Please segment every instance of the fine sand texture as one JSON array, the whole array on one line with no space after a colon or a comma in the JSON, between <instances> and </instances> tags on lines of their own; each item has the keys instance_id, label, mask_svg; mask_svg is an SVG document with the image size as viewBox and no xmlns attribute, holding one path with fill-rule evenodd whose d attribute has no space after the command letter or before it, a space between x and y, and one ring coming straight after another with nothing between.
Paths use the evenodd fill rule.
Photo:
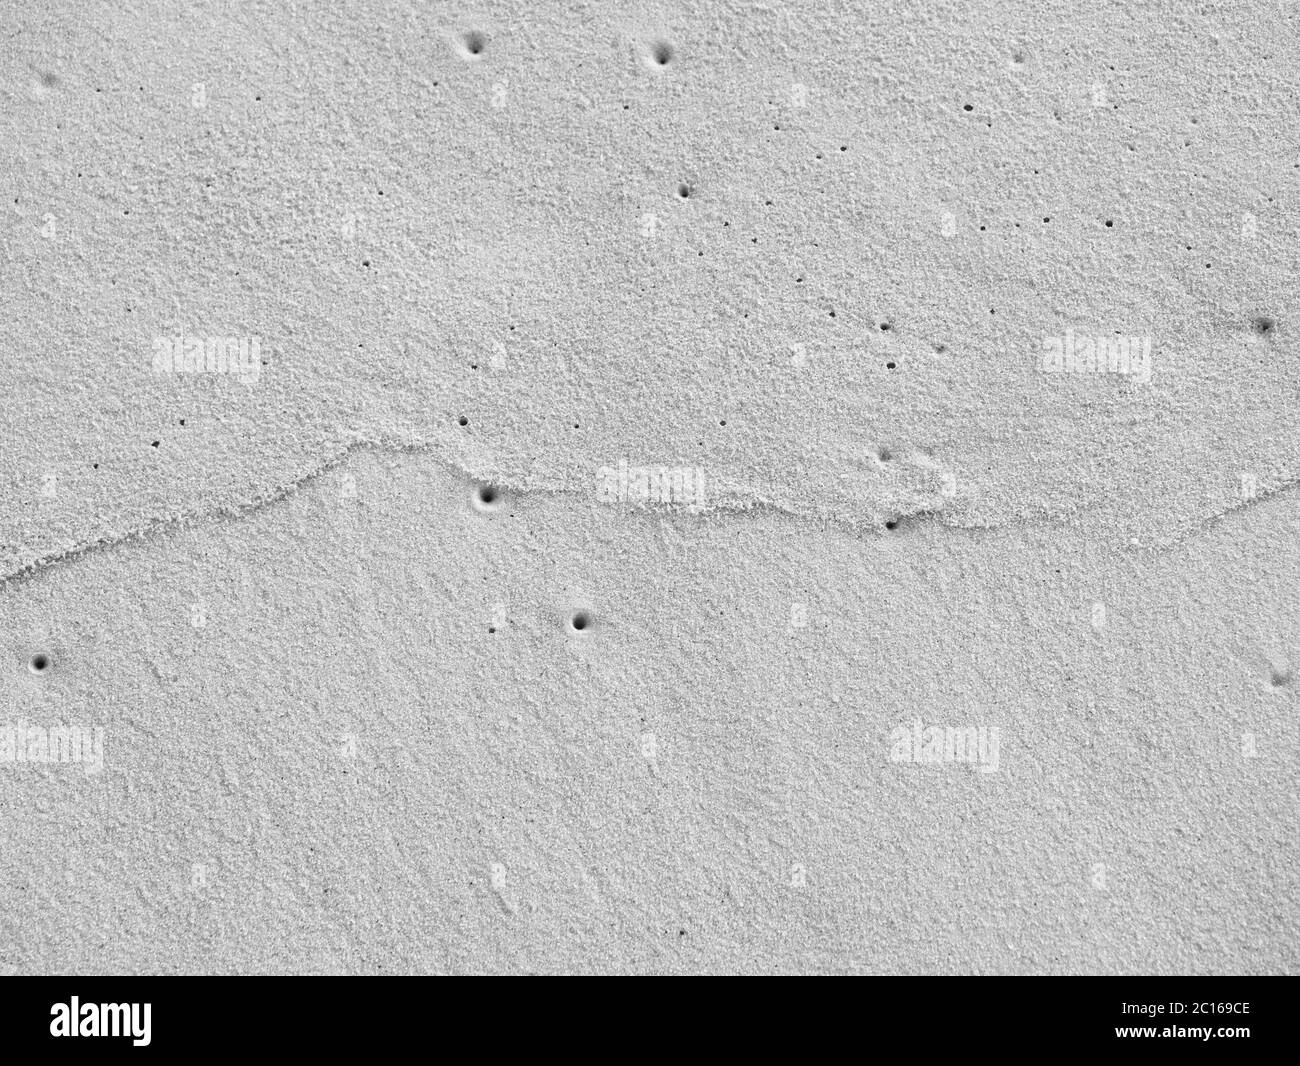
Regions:
<instances>
[{"instance_id":1,"label":"fine sand texture","mask_svg":"<svg viewBox=\"0 0 1300 1066\"><path fill-rule=\"evenodd\" d=\"M1300 10L1290 3L919 3L208 2L13 5L0 30L0 411L0 974L201 973L1295 973L1300 967L1300 122Z\"/></svg>"}]
</instances>

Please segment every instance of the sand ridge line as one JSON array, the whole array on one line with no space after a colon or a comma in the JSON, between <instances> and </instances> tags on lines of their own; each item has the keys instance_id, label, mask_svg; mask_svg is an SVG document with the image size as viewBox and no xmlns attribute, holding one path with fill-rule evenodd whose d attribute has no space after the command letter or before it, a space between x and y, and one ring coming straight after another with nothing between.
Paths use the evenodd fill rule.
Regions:
<instances>
[{"instance_id":1,"label":"sand ridge line","mask_svg":"<svg viewBox=\"0 0 1300 1066\"><path fill-rule=\"evenodd\" d=\"M347 463L356 454L364 451L438 456L439 446L434 442L396 437L357 437L300 477L249 500L204 511L196 510L158 518L119 534L107 535L47 554L0 575L0 591L28 583L56 567L129 544L148 541L166 534L194 528L211 521L236 521L261 512L293 496L322 477ZM703 517L713 514L742 515L752 513L776 514L842 531L856 537L881 533L879 516L871 520L853 518L821 509L798 506L792 502L767 499L756 490L751 496L733 485L720 499L716 496L704 507L673 510L690 517ZM1126 545L1149 551L1170 551L1213 529L1227 517L1294 489L1300 482L1298 477L1201 518L1195 530L1166 542L1147 545ZM442 465L471 480L486 481L514 492L571 495L575 490L562 487L515 484L498 478L487 478L442 457ZM891 522L934 519L951 528L980 532L999 528L993 525L972 526L944 519L942 508L923 504L914 509L899 511ZM663 507L636 508L646 514L664 513Z\"/></svg>"},{"instance_id":2,"label":"sand ridge line","mask_svg":"<svg viewBox=\"0 0 1300 1066\"><path fill-rule=\"evenodd\" d=\"M345 463L355 452L376 447L370 441L355 441L297 479L241 503L204 510L195 510L158 518L119 534L107 535L48 554L12 570L0 576L0 590L28 582L55 567L128 544L147 541L168 533L194 528L209 521L225 519L238 520L264 510L294 495L303 488Z\"/></svg>"},{"instance_id":3,"label":"sand ridge line","mask_svg":"<svg viewBox=\"0 0 1300 1066\"><path fill-rule=\"evenodd\" d=\"M358 451L434 455L449 469L472 480L488 482L514 492L571 495L577 490L565 487L518 484L495 477L487 477L439 456L443 448L435 442L382 435L357 437L298 478L243 502L159 517L120 533L106 535L46 554L0 575L0 591L30 582L54 568L128 544L146 542L169 533L195 528L210 521L235 521L257 514L287 499L348 462ZM729 486L729 493L702 508L681 512L698 517L716 513L739 515L754 512L776 513L826 526L830 525L857 536L879 525L812 508L800 507L790 502L765 499L760 492ZM938 513L932 509L922 507L897 515L902 520ZM661 509L647 507L647 514Z\"/></svg>"},{"instance_id":4,"label":"sand ridge line","mask_svg":"<svg viewBox=\"0 0 1300 1066\"><path fill-rule=\"evenodd\" d=\"M147 541L166 534L194 528L211 521L236 521L261 512L295 495L304 488L344 465L356 454L362 451L430 455L436 456L441 447L433 442L381 436L375 437L357 436L340 450L297 478L243 502L159 517L121 533L107 535L49 553L0 575L0 591L28 582L56 567L128 544ZM459 475L481 481L474 473L444 458L442 464ZM516 491L530 490L497 481L496 483Z\"/></svg>"},{"instance_id":5,"label":"sand ridge line","mask_svg":"<svg viewBox=\"0 0 1300 1066\"><path fill-rule=\"evenodd\" d=\"M1167 550L1181 546L1198 537L1208 533L1228 519L1268 500L1290 494L1300 483L1300 478L1294 478L1272 488L1258 490L1254 496L1237 501L1202 517L1196 523L1195 528L1185 534L1166 543L1148 546L1155 550Z\"/></svg>"}]
</instances>

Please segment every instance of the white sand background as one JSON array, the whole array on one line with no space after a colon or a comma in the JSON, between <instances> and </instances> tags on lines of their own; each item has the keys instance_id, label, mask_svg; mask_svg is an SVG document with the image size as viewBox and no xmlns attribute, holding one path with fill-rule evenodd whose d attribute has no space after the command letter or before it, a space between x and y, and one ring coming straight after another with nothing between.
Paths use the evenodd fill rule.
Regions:
<instances>
[{"instance_id":1,"label":"white sand background","mask_svg":"<svg viewBox=\"0 0 1300 1066\"><path fill-rule=\"evenodd\" d=\"M0 27L2 437L0 441L0 726L103 728L103 766L0 761L0 973L776 972L1294 973L1300 960L1295 669L1300 665L1300 363L1296 351L1299 13L1286 3L1188 4L1007 4L132 3L15 5ZM999 730L997 769L895 761L890 733L914 723ZM1041 372L1044 343L1067 334L1149 338L1152 375ZM259 337L258 377L154 372L156 337ZM704 506L602 502L597 471L620 464L703 470Z\"/></svg>"}]
</instances>

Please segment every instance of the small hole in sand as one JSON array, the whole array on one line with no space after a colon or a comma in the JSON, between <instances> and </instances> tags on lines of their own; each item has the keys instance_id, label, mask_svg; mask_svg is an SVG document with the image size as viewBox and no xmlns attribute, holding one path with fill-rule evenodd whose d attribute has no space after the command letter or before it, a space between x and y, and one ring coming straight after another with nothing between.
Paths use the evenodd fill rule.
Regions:
<instances>
[{"instance_id":1,"label":"small hole in sand","mask_svg":"<svg viewBox=\"0 0 1300 1066\"><path fill-rule=\"evenodd\" d=\"M898 520L890 519L885 522L885 526L887 530L892 530L896 529L898 525Z\"/></svg>"},{"instance_id":2,"label":"small hole in sand","mask_svg":"<svg viewBox=\"0 0 1300 1066\"><path fill-rule=\"evenodd\" d=\"M692 191L690 186L685 182L679 184L677 191L679 197L685 199L690 197Z\"/></svg>"},{"instance_id":3,"label":"small hole in sand","mask_svg":"<svg viewBox=\"0 0 1300 1066\"><path fill-rule=\"evenodd\" d=\"M489 483L480 483L475 486L472 492L471 499L473 506L477 511L485 513L493 513L498 511L505 505L505 496L498 487Z\"/></svg>"},{"instance_id":4,"label":"small hole in sand","mask_svg":"<svg viewBox=\"0 0 1300 1066\"><path fill-rule=\"evenodd\" d=\"M29 668L32 673L40 675L49 671L51 664L50 657L44 653L37 653L31 657L29 664Z\"/></svg>"},{"instance_id":5,"label":"small hole in sand","mask_svg":"<svg viewBox=\"0 0 1300 1066\"><path fill-rule=\"evenodd\" d=\"M487 40L485 35L478 31L471 31L466 33L463 39L463 47L465 54L472 56L477 56L482 54L486 48Z\"/></svg>"},{"instance_id":6,"label":"small hole in sand","mask_svg":"<svg viewBox=\"0 0 1300 1066\"><path fill-rule=\"evenodd\" d=\"M461 415L458 420L458 424L461 426L467 426L469 423L468 417Z\"/></svg>"},{"instance_id":7,"label":"small hole in sand","mask_svg":"<svg viewBox=\"0 0 1300 1066\"><path fill-rule=\"evenodd\" d=\"M1269 336L1273 334L1276 329L1277 324L1275 319L1269 316L1263 315L1257 315L1252 318L1251 324L1254 331L1261 336Z\"/></svg>"},{"instance_id":8,"label":"small hole in sand","mask_svg":"<svg viewBox=\"0 0 1300 1066\"><path fill-rule=\"evenodd\" d=\"M666 42L660 41L654 45L651 53L651 57L654 64L658 66L667 66L674 57L672 46Z\"/></svg>"},{"instance_id":9,"label":"small hole in sand","mask_svg":"<svg viewBox=\"0 0 1300 1066\"><path fill-rule=\"evenodd\" d=\"M573 630L578 631L583 631L589 628L592 623L592 618L589 612L581 610L574 613L570 623Z\"/></svg>"}]
</instances>

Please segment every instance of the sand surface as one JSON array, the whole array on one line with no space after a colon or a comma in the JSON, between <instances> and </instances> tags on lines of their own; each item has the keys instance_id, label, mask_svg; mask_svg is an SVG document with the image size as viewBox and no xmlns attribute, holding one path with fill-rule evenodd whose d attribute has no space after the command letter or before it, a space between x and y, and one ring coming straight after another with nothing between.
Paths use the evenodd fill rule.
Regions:
<instances>
[{"instance_id":1,"label":"sand surface","mask_svg":"<svg viewBox=\"0 0 1300 1066\"><path fill-rule=\"evenodd\" d=\"M1287 4L948 4L150 3L16 6L0 32L0 264L0 678L0 973L1294 973L1300 965L1297 671L1300 667L1300 359L1297 352L1300 14Z\"/></svg>"}]
</instances>

